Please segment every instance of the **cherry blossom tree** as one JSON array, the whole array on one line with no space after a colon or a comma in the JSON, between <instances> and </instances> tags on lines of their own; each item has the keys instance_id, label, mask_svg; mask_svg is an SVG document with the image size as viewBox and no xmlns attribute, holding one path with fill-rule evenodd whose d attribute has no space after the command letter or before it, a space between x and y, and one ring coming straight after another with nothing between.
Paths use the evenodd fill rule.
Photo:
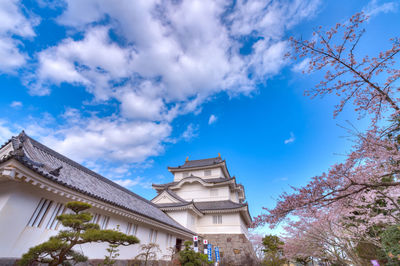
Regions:
<instances>
[{"instance_id":1,"label":"cherry blossom tree","mask_svg":"<svg viewBox=\"0 0 400 266\"><path fill-rule=\"evenodd\" d=\"M300 260L304 261L316 259L322 262L329 262L341 265L364 265L356 252L356 243L349 238L348 229L338 222L336 212L326 213L322 212L318 214L310 216L301 216L297 221L289 221L284 227L286 233L283 239L284 243L283 250L286 258L293 261Z\"/></svg>"},{"instance_id":2,"label":"cherry blossom tree","mask_svg":"<svg viewBox=\"0 0 400 266\"><path fill-rule=\"evenodd\" d=\"M334 116L338 115L349 101L353 102L357 112L373 114L373 122L375 122L383 116L386 111L390 111L392 115L397 116L400 110L396 94L398 89L396 84L400 76L400 70L396 68L396 64L395 57L400 53L400 42L398 38L394 38L390 40L392 44L390 49L380 52L375 58L368 55L357 57L356 47L366 30L361 27L369 18L363 13L357 13L349 19L348 23L342 24L339 23L334 27L329 30L325 31L320 27L314 31L312 40L306 40L291 38L291 43L295 51L293 59L305 59L308 65L304 72L309 72L319 71L323 69L326 71L324 79L313 89L306 91L306 95L314 96L322 96L333 93L342 98L336 108Z\"/></svg>"},{"instance_id":3,"label":"cherry blossom tree","mask_svg":"<svg viewBox=\"0 0 400 266\"><path fill-rule=\"evenodd\" d=\"M250 234L249 239L252 245L258 260L261 261L264 259L264 255L263 236L260 234L258 234L253 232L251 233Z\"/></svg>"},{"instance_id":4,"label":"cherry blossom tree","mask_svg":"<svg viewBox=\"0 0 400 266\"><path fill-rule=\"evenodd\" d=\"M334 93L341 99L334 112L334 118L342 111L345 105L351 102L360 117L366 116L371 119L370 127L365 133L352 129L354 146L344 162L332 166L327 172L315 177L304 187L296 188L290 193L284 193L280 196L274 209L265 209L268 213L260 215L254 219L254 225L259 226L268 223L272 227L283 221L287 221L290 226L286 228L289 237L285 239L286 252L296 250L297 241L291 242L290 240L305 238L311 245L299 247L309 256L316 252L320 257L325 254L332 258L347 260L356 260L344 243L348 242L353 246L361 241L379 246L382 228L400 222L400 157L399 148L400 142L399 85L400 71L395 61L400 51L400 41L396 38L391 39L391 48L374 57L360 55L356 48L365 32L363 26L368 19L362 12L351 17L347 23L339 24L325 32L320 26L314 33L311 41L291 38L294 52L291 57L296 60L303 60L308 64L304 72L325 71L325 78L313 89L306 91L307 96L315 97ZM334 241L322 246L314 236L323 236L324 241ZM338 258L334 247L338 247L346 255ZM335 215L332 219L320 215L321 212ZM287 219L294 216L299 219L294 222ZM335 225L335 230L331 230L331 225ZM340 239L346 242L336 242Z\"/></svg>"}]
</instances>

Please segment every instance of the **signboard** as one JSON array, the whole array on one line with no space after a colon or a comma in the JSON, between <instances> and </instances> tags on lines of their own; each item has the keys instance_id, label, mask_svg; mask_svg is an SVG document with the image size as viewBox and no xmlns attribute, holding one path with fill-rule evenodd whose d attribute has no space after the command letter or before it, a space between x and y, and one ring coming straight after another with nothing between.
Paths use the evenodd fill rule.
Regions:
<instances>
[{"instance_id":1,"label":"signboard","mask_svg":"<svg viewBox=\"0 0 400 266\"><path fill-rule=\"evenodd\" d=\"M198 250L198 236L193 236L194 246L194 251L197 252L198 252L199 248Z\"/></svg>"},{"instance_id":2,"label":"signboard","mask_svg":"<svg viewBox=\"0 0 400 266\"><path fill-rule=\"evenodd\" d=\"M203 242L204 245L207 245L208 244L208 240L206 239L204 239Z\"/></svg>"},{"instance_id":3,"label":"signboard","mask_svg":"<svg viewBox=\"0 0 400 266\"><path fill-rule=\"evenodd\" d=\"M208 247L207 255L208 253L208 261L212 261L212 245L210 244L209 243L207 247Z\"/></svg>"},{"instance_id":4,"label":"signboard","mask_svg":"<svg viewBox=\"0 0 400 266\"><path fill-rule=\"evenodd\" d=\"M216 246L215 247L215 254L216 262L219 262L220 260L219 248Z\"/></svg>"}]
</instances>

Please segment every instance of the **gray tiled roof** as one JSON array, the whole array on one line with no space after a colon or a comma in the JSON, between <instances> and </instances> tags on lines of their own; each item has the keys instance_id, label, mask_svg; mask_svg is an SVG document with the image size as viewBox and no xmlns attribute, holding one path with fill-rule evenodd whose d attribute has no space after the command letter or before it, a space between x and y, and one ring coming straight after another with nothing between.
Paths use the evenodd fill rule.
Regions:
<instances>
[{"instance_id":1,"label":"gray tiled roof","mask_svg":"<svg viewBox=\"0 0 400 266\"><path fill-rule=\"evenodd\" d=\"M222 157L214 157L216 158L211 158L196 160L187 160L183 165L176 167L170 167L171 169L178 168L182 168L180 169L199 167L210 166L224 162L225 161L220 158Z\"/></svg>"},{"instance_id":2,"label":"gray tiled roof","mask_svg":"<svg viewBox=\"0 0 400 266\"><path fill-rule=\"evenodd\" d=\"M179 207L186 206L192 204L192 202L185 201L185 202L168 203L157 203L156 205L161 208L175 207Z\"/></svg>"},{"instance_id":3,"label":"gray tiled roof","mask_svg":"<svg viewBox=\"0 0 400 266\"><path fill-rule=\"evenodd\" d=\"M11 158L15 158L26 166L42 175L44 177L52 181L74 190L127 210L140 215L184 231L193 235L193 232L182 226L159 209L156 205L125 188L100 175L77 163L60 154L27 136L23 131L21 134L11 139L14 149L13 154L3 159L3 161Z\"/></svg>"},{"instance_id":4,"label":"gray tiled roof","mask_svg":"<svg viewBox=\"0 0 400 266\"><path fill-rule=\"evenodd\" d=\"M226 201L215 201L199 202L195 202L196 207L202 211L211 210L219 210L236 209L242 207L247 206L247 203L236 203L232 201L228 200L224 200Z\"/></svg>"},{"instance_id":5,"label":"gray tiled roof","mask_svg":"<svg viewBox=\"0 0 400 266\"><path fill-rule=\"evenodd\" d=\"M231 180L233 179L227 178L209 178L211 179L206 178L202 178L195 176L191 175L191 176L184 178L177 182L171 182L163 184L151 184L155 187L162 187L167 188L178 184L186 179L193 178L193 177L198 178L205 182L206 183L219 183L226 182Z\"/></svg>"}]
</instances>

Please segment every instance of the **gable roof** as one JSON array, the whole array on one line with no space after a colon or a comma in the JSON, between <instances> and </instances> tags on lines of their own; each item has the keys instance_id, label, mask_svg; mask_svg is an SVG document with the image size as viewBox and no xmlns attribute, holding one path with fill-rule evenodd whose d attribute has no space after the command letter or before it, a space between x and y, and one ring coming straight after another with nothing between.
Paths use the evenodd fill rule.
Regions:
<instances>
[{"instance_id":1,"label":"gable roof","mask_svg":"<svg viewBox=\"0 0 400 266\"><path fill-rule=\"evenodd\" d=\"M179 196L174 192L167 188L161 192L150 201L152 202L158 206L159 202L158 204L157 201L163 198L168 198L171 202L172 203L186 202L184 203L188 202Z\"/></svg>"},{"instance_id":2,"label":"gable roof","mask_svg":"<svg viewBox=\"0 0 400 266\"><path fill-rule=\"evenodd\" d=\"M165 190L165 191L174 198L181 202L186 202L184 199L179 196L174 192L168 189Z\"/></svg>"},{"instance_id":3,"label":"gable roof","mask_svg":"<svg viewBox=\"0 0 400 266\"><path fill-rule=\"evenodd\" d=\"M0 159L0 163L14 158L30 169L36 172L45 178L66 187L102 201L151 219L191 234L196 234L178 223L163 212L156 205L125 188L58 153L44 145L31 138L23 132L16 137L13 137L0 148L2 148L11 142L14 149L9 154Z\"/></svg>"}]
</instances>

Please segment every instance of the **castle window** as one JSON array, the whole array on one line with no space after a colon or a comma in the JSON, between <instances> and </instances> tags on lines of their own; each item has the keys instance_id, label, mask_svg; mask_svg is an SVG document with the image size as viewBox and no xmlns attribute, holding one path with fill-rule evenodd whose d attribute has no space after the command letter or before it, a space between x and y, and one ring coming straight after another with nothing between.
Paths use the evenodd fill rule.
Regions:
<instances>
[{"instance_id":1,"label":"castle window","mask_svg":"<svg viewBox=\"0 0 400 266\"><path fill-rule=\"evenodd\" d=\"M43 221L46 216L46 215L52 204L52 201L49 200L44 198L41 198L33 214L28 223L28 226L35 227L39 227L41 226Z\"/></svg>"},{"instance_id":2,"label":"castle window","mask_svg":"<svg viewBox=\"0 0 400 266\"><path fill-rule=\"evenodd\" d=\"M109 216L104 216L104 217L100 226L101 229L106 229L108 225L110 218Z\"/></svg>"},{"instance_id":3,"label":"castle window","mask_svg":"<svg viewBox=\"0 0 400 266\"><path fill-rule=\"evenodd\" d=\"M149 242L154 243L157 241L157 237L158 231L153 229L150 229L149 238Z\"/></svg>"},{"instance_id":4,"label":"castle window","mask_svg":"<svg viewBox=\"0 0 400 266\"><path fill-rule=\"evenodd\" d=\"M92 219L91 222L92 223L99 224L99 223L101 216L102 215L95 213L97 214L94 214Z\"/></svg>"},{"instance_id":5,"label":"castle window","mask_svg":"<svg viewBox=\"0 0 400 266\"><path fill-rule=\"evenodd\" d=\"M173 236L171 234L167 234L166 241L166 246L168 247L172 246L172 244Z\"/></svg>"},{"instance_id":6,"label":"castle window","mask_svg":"<svg viewBox=\"0 0 400 266\"><path fill-rule=\"evenodd\" d=\"M61 203L57 203L57 204L53 210L52 214L51 215L48 223L46 227L46 229L56 230L59 223L58 219L57 221L57 216L58 216L64 213L66 209L66 207Z\"/></svg>"},{"instance_id":7,"label":"castle window","mask_svg":"<svg viewBox=\"0 0 400 266\"><path fill-rule=\"evenodd\" d=\"M128 235L136 235L138 226L136 224L128 223L126 233Z\"/></svg>"},{"instance_id":8,"label":"castle window","mask_svg":"<svg viewBox=\"0 0 400 266\"><path fill-rule=\"evenodd\" d=\"M214 197L217 196L218 196L218 189L210 189L210 196Z\"/></svg>"},{"instance_id":9,"label":"castle window","mask_svg":"<svg viewBox=\"0 0 400 266\"><path fill-rule=\"evenodd\" d=\"M213 218L213 224L222 224L222 215L214 215Z\"/></svg>"},{"instance_id":10,"label":"castle window","mask_svg":"<svg viewBox=\"0 0 400 266\"><path fill-rule=\"evenodd\" d=\"M204 173L205 176L211 176L211 170L205 170Z\"/></svg>"}]
</instances>

